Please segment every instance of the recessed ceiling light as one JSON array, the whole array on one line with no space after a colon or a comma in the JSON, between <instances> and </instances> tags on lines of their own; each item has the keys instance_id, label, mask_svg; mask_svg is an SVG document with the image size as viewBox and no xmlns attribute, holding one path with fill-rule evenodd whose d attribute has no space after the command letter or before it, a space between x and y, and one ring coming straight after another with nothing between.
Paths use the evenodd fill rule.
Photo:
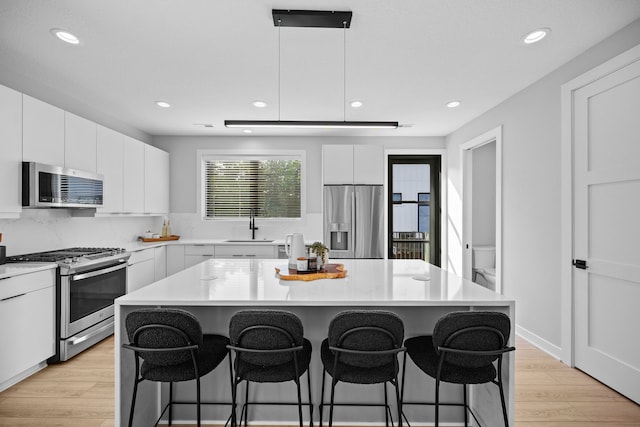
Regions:
<instances>
[{"instance_id":1,"label":"recessed ceiling light","mask_svg":"<svg viewBox=\"0 0 640 427\"><path fill-rule=\"evenodd\" d=\"M357 101L352 101L350 105L354 108L358 108L362 106L363 104L363 102L361 101L359 101L355 100Z\"/></svg>"},{"instance_id":2,"label":"recessed ceiling light","mask_svg":"<svg viewBox=\"0 0 640 427\"><path fill-rule=\"evenodd\" d=\"M168 102L162 101L156 101L155 103L158 107L165 108L170 108L171 106Z\"/></svg>"},{"instance_id":3,"label":"recessed ceiling light","mask_svg":"<svg viewBox=\"0 0 640 427\"><path fill-rule=\"evenodd\" d=\"M50 30L52 34L61 40L67 43L76 45L80 43L80 40L73 34L65 30L56 28L54 28Z\"/></svg>"},{"instance_id":4,"label":"recessed ceiling light","mask_svg":"<svg viewBox=\"0 0 640 427\"><path fill-rule=\"evenodd\" d=\"M447 107L450 108L455 108L462 104L460 103L462 102L455 100L457 101L451 101L446 104Z\"/></svg>"},{"instance_id":5,"label":"recessed ceiling light","mask_svg":"<svg viewBox=\"0 0 640 427\"><path fill-rule=\"evenodd\" d=\"M525 44L532 44L540 41L548 35L552 31L548 28L541 28L532 31L523 36L522 41Z\"/></svg>"},{"instance_id":6,"label":"recessed ceiling light","mask_svg":"<svg viewBox=\"0 0 640 427\"><path fill-rule=\"evenodd\" d=\"M208 128L212 128L214 127L213 124L207 123L195 123L192 125L196 126L200 126Z\"/></svg>"},{"instance_id":7,"label":"recessed ceiling light","mask_svg":"<svg viewBox=\"0 0 640 427\"><path fill-rule=\"evenodd\" d=\"M268 105L266 102L258 100L257 100L253 102L252 101L252 105L258 108L263 108L267 106Z\"/></svg>"},{"instance_id":8,"label":"recessed ceiling light","mask_svg":"<svg viewBox=\"0 0 640 427\"><path fill-rule=\"evenodd\" d=\"M250 129L245 129L244 128L243 133L248 134L250 134L254 132Z\"/></svg>"}]
</instances>

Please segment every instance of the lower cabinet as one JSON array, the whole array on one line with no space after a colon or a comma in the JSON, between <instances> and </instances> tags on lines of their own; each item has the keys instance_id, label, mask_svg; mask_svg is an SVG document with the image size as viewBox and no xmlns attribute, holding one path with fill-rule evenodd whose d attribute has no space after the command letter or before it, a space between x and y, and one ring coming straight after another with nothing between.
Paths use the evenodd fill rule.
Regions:
<instances>
[{"instance_id":1,"label":"lower cabinet","mask_svg":"<svg viewBox=\"0 0 640 427\"><path fill-rule=\"evenodd\" d=\"M156 267L155 269L155 247L143 250L132 252L128 265L127 272L127 293L134 291L155 282Z\"/></svg>"},{"instance_id":2,"label":"lower cabinet","mask_svg":"<svg viewBox=\"0 0 640 427\"><path fill-rule=\"evenodd\" d=\"M165 247L166 270L162 271L162 267L158 265L163 257L156 252L156 280L159 280L159 271L164 273L169 276L185 269L203 262L212 258L258 258L262 259L281 258L286 258L286 254L284 254L284 246L280 245L259 244L253 245L187 244L172 244ZM148 256L144 256L138 255L135 259L133 254L145 251L142 251L132 253L129 263L130 275L142 275L144 269L141 265L136 269L137 257L148 259ZM133 277L134 284L129 283L129 289L134 290L130 287L142 287L138 283L144 282L144 279L137 277Z\"/></svg>"},{"instance_id":3,"label":"lower cabinet","mask_svg":"<svg viewBox=\"0 0 640 427\"><path fill-rule=\"evenodd\" d=\"M215 245L215 258L259 258L264 259L277 258L277 246L273 245Z\"/></svg>"},{"instance_id":4,"label":"lower cabinet","mask_svg":"<svg viewBox=\"0 0 640 427\"><path fill-rule=\"evenodd\" d=\"M168 245L166 248L167 251L166 256L167 260L166 271L167 276L170 276L185 269L185 245Z\"/></svg>"},{"instance_id":5,"label":"lower cabinet","mask_svg":"<svg viewBox=\"0 0 640 427\"><path fill-rule=\"evenodd\" d=\"M196 244L192 245L185 245L184 250L184 269L200 263L215 256L215 252L214 245L202 244Z\"/></svg>"},{"instance_id":6,"label":"lower cabinet","mask_svg":"<svg viewBox=\"0 0 640 427\"><path fill-rule=\"evenodd\" d=\"M155 275L154 277L155 281L161 280L167 276L167 250L166 246L162 246L154 248L154 257Z\"/></svg>"},{"instance_id":7,"label":"lower cabinet","mask_svg":"<svg viewBox=\"0 0 640 427\"><path fill-rule=\"evenodd\" d=\"M37 370L47 359L55 354L55 269L15 276L0 280L0 354L0 392L26 377Z\"/></svg>"}]
</instances>

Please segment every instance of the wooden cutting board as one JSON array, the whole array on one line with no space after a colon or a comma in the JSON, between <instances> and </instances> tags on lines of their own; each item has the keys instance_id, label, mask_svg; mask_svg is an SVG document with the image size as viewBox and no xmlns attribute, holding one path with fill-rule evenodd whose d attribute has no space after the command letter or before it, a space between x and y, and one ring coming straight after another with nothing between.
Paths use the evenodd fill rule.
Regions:
<instances>
[{"instance_id":1,"label":"wooden cutting board","mask_svg":"<svg viewBox=\"0 0 640 427\"><path fill-rule=\"evenodd\" d=\"M299 273L294 269L290 269L286 272L282 272L280 268L275 268L276 272L282 280L290 280L309 281L321 279L333 279L346 277L347 272L344 268L344 264L325 264L324 269L325 270L312 273Z\"/></svg>"}]
</instances>

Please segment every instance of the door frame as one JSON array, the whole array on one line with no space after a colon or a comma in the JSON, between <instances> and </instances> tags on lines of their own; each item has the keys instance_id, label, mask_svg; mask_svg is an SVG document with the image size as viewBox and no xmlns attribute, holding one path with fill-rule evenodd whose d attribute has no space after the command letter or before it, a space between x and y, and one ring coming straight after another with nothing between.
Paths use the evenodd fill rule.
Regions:
<instances>
[{"instance_id":1,"label":"door frame","mask_svg":"<svg viewBox=\"0 0 640 427\"><path fill-rule=\"evenodd\" d=\"M640 60L640 45L637 45L562 85L561 90L561 198L560 206L561 210L561 270L560 274L561 292L561 361L575 368L575 327L574 290L573 243L574 237L573 218L575 213L574 208L574 129L573 124L574 102L574 95L576 91L635 62Z\"/></svg>"},{"instance_id":2,"label":"door frame","mask_svg":"<svg viewBox=\"0 0 640 427\"><path fill-rule=\"evenodd\" d=\"M472 240L472 175L472 150L494 141L496 145L496 205L495 209L496 215L496 222L495 226L496 234L495 238L496 254L496 285L495 292L502 294L503 290L502 271L502 178L503 174L502 157L502 126L500 125L462 144L460 148L460 156L462 160L462 198L463 202L462 209L463 218L462 235L462 244L463 254L462 267L463 277L471 280L472 256L472 248L470 244Z\"/></svg>"},{"instance_id":3,"label":"door frame","mask_svg":"<svg viewBox=\"0 0 640 427\"><path fill-rule=\"evenodd\" d=\"M448 217L447 212L447 208L448 204L447 195L448 180L447 175L447 149L384 149L384 178L385 186L389 185L388 178L388 171L389 163L388 159L390 155L406 155L408 156L435 155L441 156L440 196L440 206L441 210L440 215L440 265L444 267L448 257L447 222ZM384 207L385 211L384 228L384 247L388 248L389 243L388 238L388 225L389 219L387 213L389 208L388 191L384 191ZM388 250L385 251L384 259L388 259Z\"/></svg>"}]
</instances>

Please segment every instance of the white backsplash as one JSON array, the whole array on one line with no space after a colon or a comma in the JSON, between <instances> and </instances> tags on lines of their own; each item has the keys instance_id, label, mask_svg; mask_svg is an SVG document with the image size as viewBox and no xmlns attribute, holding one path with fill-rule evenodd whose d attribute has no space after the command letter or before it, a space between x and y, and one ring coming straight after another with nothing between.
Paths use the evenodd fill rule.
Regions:
<instances>
[{"instance_id":1,"label":"white backsplash","mask_svg":"<svg viewBox=\"0 0 640 427\"><path fill-rule=\"evenodd\" d=\"M189 213L177 214L170 214L171 233L186 238L227 239L251 239L252 235L248 219L240 220L202 220L200 214ZM255 233L256 240L270 239L277 240L284 240L285 235L297 232L303 233L306 241L322 240L322 213L309 213L304 219L287 221L279 220L272 220L256 218L255 224L258 229Z\"/></svg>"},{"instance_id":2,"label":"white backsplash","mask_svg":"<svg viewBox=\"0 0 640 427\"><path fill-rule=\"evenodd\" d=\"M80 217L72 216L72 209L25 209L19 219L0 219L1 245L6 246L7 255L14 255L80 246L85 247L125 247L135 242L144 231L149 230L160 234L164 217L132 217L128 216L106 217ZM178 235L185 239L193 238L216 239L252 239L248 220L203 221L198 214L171 214L169 218L171 223L171 233ZM286 235L296 232L303 233L306 241L322 241L322 214L306 214L305 219L290 221L256 219L256 239L284 240Z\"/></svg>"},{"instance_id":3,"label":"white backsplash","mask_svg":"<svg viewBox=\"0 0 640 427\"><path fill-rule=\"evenodd\" d=\"M126 216L116 217L77 217L71 216L72 211L68 209L24 209L19 219L0 219L0 233L2 233L2 245L6 246L8 255L13 255L79 246L88 247L124 247L134 242L144 231L149 230L160 233L162 226L163 217L130 217Z\"/></svg>"}]
</instances>

